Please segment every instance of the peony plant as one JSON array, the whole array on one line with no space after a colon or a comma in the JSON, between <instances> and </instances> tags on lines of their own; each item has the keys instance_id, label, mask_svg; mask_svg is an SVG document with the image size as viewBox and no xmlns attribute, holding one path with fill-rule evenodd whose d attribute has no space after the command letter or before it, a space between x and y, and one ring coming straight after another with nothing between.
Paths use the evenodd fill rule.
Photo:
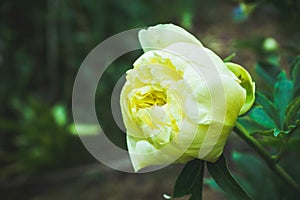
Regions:
<instances>
[{"instance_id":1,"label":"peony plant","mask_svg":"<svg viewBox=\"0 0 300 200\"><path fill-rule=\"evenodd\" d=\"M134 170L137 171L148 166L159 165L167 165L173 163L185 163L196 158L202 160L210 162L216 162L222 154L226 141L236 122L238 116L247 112L253 104L255 99L255 85L247 71L240 65L229 62L225 62L211 50L203 46L197 38L182 28L172 24L160 24L140 31L138 37L144 53L133 63L133 69L127 70L126 82L121 91L120 105L127 134L127 146Z\"/></svg>"}]
</instances>

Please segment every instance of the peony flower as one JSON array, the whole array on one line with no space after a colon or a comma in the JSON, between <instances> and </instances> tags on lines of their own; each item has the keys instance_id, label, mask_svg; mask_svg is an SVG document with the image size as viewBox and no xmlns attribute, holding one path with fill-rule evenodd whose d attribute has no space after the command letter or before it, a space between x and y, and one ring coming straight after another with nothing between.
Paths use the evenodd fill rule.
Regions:
<instances>
[{"instance_id":1,"label":"peony flower","mask_svg":"<svg viewBox=\"0 0 300 200\"><path fill-rule=\"evenodd\" d=\"M133 69L127 70L126 82L121 91L120 102L123 120L127 134L127 144L128 150L134 170L137 171L145 167L155 165L167 165L173 163L184 163L195 158L215 162L223 152L224 146L238 116L248 111L254 102L254 85L248 72L242 66L232 63L225 63L213 52L205 47L192 35L183 29L172 24L164 24L151 27L140 31L138 36L141 45L145 53L134 62Z\"/></svg>"}]
</instances>

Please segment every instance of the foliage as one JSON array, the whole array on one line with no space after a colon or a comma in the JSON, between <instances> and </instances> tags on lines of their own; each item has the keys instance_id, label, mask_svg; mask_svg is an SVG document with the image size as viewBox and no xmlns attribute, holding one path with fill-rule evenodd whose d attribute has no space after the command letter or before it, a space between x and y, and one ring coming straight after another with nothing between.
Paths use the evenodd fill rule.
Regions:
<instances>
[{"instance_id":1,"label":"foliage","mask_svg":"<svg viewBox=\"0 0 300 200\"><path fill-rule=\"evenodd\" d=\"M257 65L257 72L265 81L265 88L273 88L272 92L262 91L257 92L256 105L250 110L248 114L238 119L238 122L244 126L250 133L262 138L271 137L272 140L285 141L284 137L290 137L296 131L299 126L300 113L299 106L299 85L297 85L299 77L298 75L300 67L299 56L292 61L291 66L290 81L285 71L280 71L277 65L274 65L270 63Z\"/></svg>"},{"instance_id":2,"label":"foliage","mask_svg":"<svg viewBox=\"0 0 300 200\"><path fill-rule=\"evenodd\" d=\"M17 117L16 121L17 125L7 120L3 119L0 123L0 127L5 130L10 132L17 133L14 137L10 148L14 148L10 154L6 154L6 157L2 154L4 162L8 162L3 167L0 175L3 176L13 175L16 173L38 173L44 170L51 170L67 166L85 161L90 158L85 151L74 153L75 149L80 149L81 146L78 140L69 133L68 128L70 119L67 118L67 113L66 108L63 104L58 104L51 107L45 104L37 98L29 97L25 103L15 99L12 103L13 110Z\"/></svg>"},{"instance_id":3,"label":"foliage","mask_svg":"<svg viewBox=\"0 0 300 200\"><path fill-rule=\"evenodd\" d=\"M199 160L195 159L186 164L181 173L177 179L174 190L174 194L173 195L175 198L191 194L191 200L194 199L201 199L202 197L202 189L204 170L204 161Z\"/></svg>"},{"instance_id":4,"label":"foliage","mask_svg":"<svg viewBox=\"0 0 300 200\"><path fill-rule=\"evenodd\" d=\"M240 199L252 199L243 189L236 181L232 176L230 172L227 167L227 164L225 159L222 155L219 160L215 163L207 163L208 169L211 175L221 189L228 195L233 198Z\"/></svg>"}]
</instances>

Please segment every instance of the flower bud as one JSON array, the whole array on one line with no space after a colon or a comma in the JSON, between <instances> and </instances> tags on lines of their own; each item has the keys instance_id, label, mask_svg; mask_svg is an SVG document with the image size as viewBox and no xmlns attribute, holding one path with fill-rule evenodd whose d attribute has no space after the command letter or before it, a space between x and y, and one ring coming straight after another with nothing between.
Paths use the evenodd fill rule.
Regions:
<instances>
[{"instance_id":1,"label":"flower bud","mask_svg":"<svg viewBox=\"0 0 300 200\"><path fill-rule=\"evenodd\" d=\"M127 145L130 157L135 171L151 165L167 165L173 163L184 163L192 159L197 158L211 162L215 162L223 152L224 146L239 114L245 113L252 105L254 101L254 85L248 72L239 65L232 63L225 63L213 52L205 47L192 35L178 26L167 24L151 27L146 30L140 30L139 39L145 53L134 62L133 69L127 71L126 82L121 91L120 105L127 134Z\"/></svg>"}]
</instances>

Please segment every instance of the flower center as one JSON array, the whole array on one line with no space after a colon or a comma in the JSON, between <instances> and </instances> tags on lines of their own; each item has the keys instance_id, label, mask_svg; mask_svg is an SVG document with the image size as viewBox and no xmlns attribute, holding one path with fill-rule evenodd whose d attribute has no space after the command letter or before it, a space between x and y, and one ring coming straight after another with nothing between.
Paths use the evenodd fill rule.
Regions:
<instances>
[{"instance_id":1,"label":"flower center","mask_svg":"<svg viewBox=\"0 0 300 200\"><path fill-rule=\"evenodd\" d=\"M148 91L137 91L132 98L132 103L137 110L142 109L148 108L154 106L162 106L166 104L167 102L167 96L165 92L163 91L156 90L153 88L148 88L147 87Z\"/></svg>"},{"instance_id":2,"label":"flower center","mask_svg":"<svg viewBox=\"0 0 300 200\"><path fill-rule=\"evenodd\" d=\"M132 90L129 96L130 107L130 111L132 115L132 119L137 126L142 130L143 136L149 142L154 145L164 145L171 141L179 131L179 127L177 123L180 119L179 113L176 108L178 108L176 99L174 95L165 88L164 88L159 85L148 85Z\"/></svg>"}]
</instances>

